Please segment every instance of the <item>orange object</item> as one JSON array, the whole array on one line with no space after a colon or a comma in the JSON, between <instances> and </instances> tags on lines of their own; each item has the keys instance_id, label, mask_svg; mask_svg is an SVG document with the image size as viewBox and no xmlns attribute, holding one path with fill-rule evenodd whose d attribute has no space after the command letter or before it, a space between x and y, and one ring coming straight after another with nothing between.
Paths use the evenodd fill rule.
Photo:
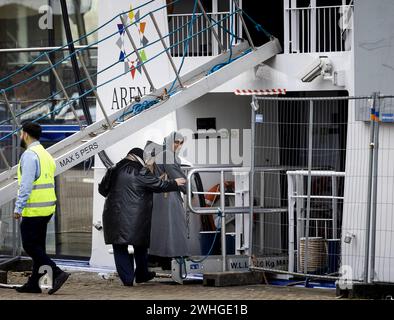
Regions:
<instances>
[{"instance_id":1,"label":"orange object","mask_svg":"<svg viewBox=\"0 0 394 320\"><path fill-rule=\"evenodd\" d=\"M143 35L145 31L146 22L142 22L140 24L140 28L139 30Z\"/></svg>"},{"instance_id":2,"label":"orange object","mask_svg":"<svg viewBox=\"0 0 394 320\"><path fill-rule=\"evenodd\" d=\"M220 197L220 195L216 194L206 194L205 197L205 199L207 206L212 206ZM212 186L207 192L220 192L220 184L215 184L217 185ZM225 189L231 188L234 189L234 181L225 181L224 183Z\"/></svg>"}]
</instances>

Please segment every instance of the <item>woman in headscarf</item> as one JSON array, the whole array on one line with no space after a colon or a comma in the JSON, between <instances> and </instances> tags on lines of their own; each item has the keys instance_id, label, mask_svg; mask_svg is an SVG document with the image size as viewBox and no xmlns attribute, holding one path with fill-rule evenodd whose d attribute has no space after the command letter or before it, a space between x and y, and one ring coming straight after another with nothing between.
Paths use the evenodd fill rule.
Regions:
<instances>
[{"instance_id":1,"label":"woman in headscarf","mask_svg":"<svg viewBox=\"0 0 394 320\"><path fill-rule=\"evenodd\" d=\"M187 230L185 212L182 196L178 191L169 193L155 194L153 198L153 203L151 233L151 237L149 253L150 255L158 257L163 269L171 269L171 259L174 257L182 257L189 256L189 252L187 242ZM180 178L187 179L181 168L181 161L178 154L184 142L184 136L178 132L173 132L165 138L162 146L163 152L157 153L158 148L152 148L157 151L154 156L155 162L153 169L156 176L164 180ZM186 186L180 186L179 188L182 193L186 194Z\"/></svg>"},{"instance_id":2,"label":"woman in headscarf","mask_svg":"<svg viewBox=\"0 0 394 320\"><path fill-rule=\"evenodd\" d=\"M184 185L186 181L185 179L176 179L162 180L155 176L145 168L143 157L143 150L139 148L133 148L125 158L118 162L115 168L108 170L99 187L100 193L106 197L103 214L103 227L105 243L113 245L115 263L117 271L122 281L125 286L132 286L134 279L138 283L149 281L155 276L155 272L148 272L147 251L149 247L151 226L152 203L153 193L162 192L179 191L179 186ZM128 245L133 245L134 250L134 254L128 254ZM134 258L136 265L136 269L134 273Z\"/></svg>"}]
</instances>

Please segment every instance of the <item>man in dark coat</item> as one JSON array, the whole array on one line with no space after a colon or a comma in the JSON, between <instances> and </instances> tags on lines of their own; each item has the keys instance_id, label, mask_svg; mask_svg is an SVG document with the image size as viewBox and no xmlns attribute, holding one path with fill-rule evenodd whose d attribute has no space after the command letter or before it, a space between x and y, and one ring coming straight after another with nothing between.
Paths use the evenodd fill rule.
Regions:
<instances>
[{"instance_id":1,"label":"man in dark coat","mask_svg":"<svg viewBox=\"0 0 394 320\"><path fill-rule=\"evenodd\" d=\"M179 179L164 181L154 176L150 171L145 168L143 158L143 149L135 148L129 152L127 156L118 163L114 169L108 170L100 185L100 193L106 196L103 214L103 227L105 243L113 245L115 263L119 275L124 285L129 286L133 286L134 276L137 283L149 281L155 276L155 272L148 272L147 256L150 240L151 221L153 192L163 192L178 191L180 186L185 184L185 179ZM128 254L128 245L133 245L134 249L134 254ZM108 186L108 190L101 190L104 186ZM136 269L134 273L134 258L136 263Z\"/></svg>"}]
</instances>

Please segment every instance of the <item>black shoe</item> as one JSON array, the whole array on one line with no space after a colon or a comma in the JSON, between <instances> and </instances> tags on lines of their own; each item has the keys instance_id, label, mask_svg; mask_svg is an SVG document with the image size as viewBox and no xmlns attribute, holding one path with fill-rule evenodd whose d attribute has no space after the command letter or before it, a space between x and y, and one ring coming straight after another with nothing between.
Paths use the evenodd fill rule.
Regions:
<instances>
[{"instance_id":1,"label":"black shoe","mask_svg":"<svg viewBox=\"0 0 394 320\"><path fill-rule=\"evenodd\" d=\"M69 278L70 274L65 272L61 272L58 276L54 278L53 283L52 290L51 288L48 292L49 295L53 294L59 290L66 281Z\"/></svg>"},{"instance_id":2,"label":"black shoe","mask_svg":"<svg viewBox=\"0 0 394 320\"><path fill-rule=\"evenodd\" d=\"M163 258L160 263L162 270L172 270L172 258Z\"/></svg>"},{"instance_id":3,"label":"black shoe","mask_svg":"<svg viewBox=\"0 0 394 320\"><path fill-rule=\"evenodd\" d=\"M136 283L140 283L147 282L153 279L156 275L156 273L154 272L148 272L144 277L140 277L136 276Z\"/></svg>"},{"instance_id":4,"label":"black shoe","mask_svg":"<svg viewBox=\"0 0 394 320\"><path fill-rule=\"evenodd\" d=\"M160 267L160 264L157 262L149 262L148 260L148 268L155 268Z\"/></svg>"},{"instance_id":5,"label":"black shoe","mask_svg":"<svg viewBox=\"0 0 394 320\"><path fill-rule=\"evenodd\" d=\"M27 283L22 286L15 289L17 292L22 293L42 293L42 292L41 288L37 285L34 285Z\"/></svg>"}]
</instances>

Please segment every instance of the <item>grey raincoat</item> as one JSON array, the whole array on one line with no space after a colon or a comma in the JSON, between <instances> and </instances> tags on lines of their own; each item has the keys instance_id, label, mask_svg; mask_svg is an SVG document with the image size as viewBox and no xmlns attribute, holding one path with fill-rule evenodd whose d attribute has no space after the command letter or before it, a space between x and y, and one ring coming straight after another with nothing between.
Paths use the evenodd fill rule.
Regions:
<instances>
[{"instance_id":1,"label":"grey raincoat","mask_svg":"<svg viewBox=\"0 0 394 320\"><path fill-rule=\"evenodd\" d=\"M153 199L151 234L150 247L149 254L164 257L170 257L189 256L187 237L187 230L185 212L183 204L183 200L179 192L168 192L170 193L154 194ZM155 164L154 169L156 176L166 179L186 178L180 166L180 160L177 154L172 151L172 146L175 140L184 140L184 138L180 133L172 132L164 141L161 152L155 155ZM186 193L186 186L178 187L182 193Z\"/></svg>"}]
</instances>

